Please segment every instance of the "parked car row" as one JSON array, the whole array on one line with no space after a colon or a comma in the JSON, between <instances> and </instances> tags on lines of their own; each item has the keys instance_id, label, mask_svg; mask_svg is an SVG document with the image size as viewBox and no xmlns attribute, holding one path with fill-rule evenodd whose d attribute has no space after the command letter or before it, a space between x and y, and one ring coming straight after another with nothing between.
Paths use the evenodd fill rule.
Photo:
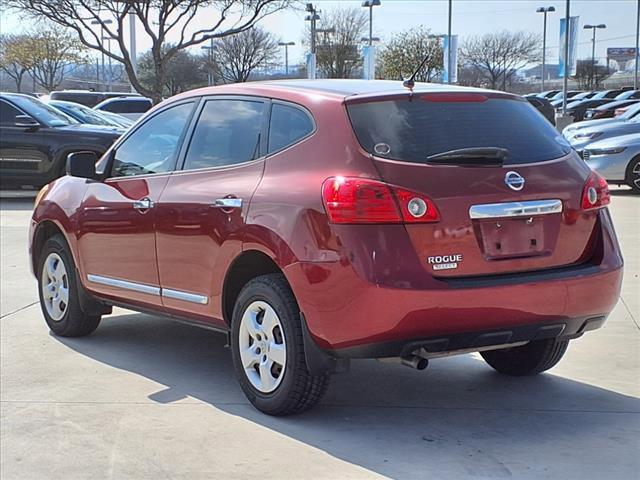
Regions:
<instances>
[{"instance_id":1,"label":"parked car row","mask_svg":"<svg viewBox=\"0 0 640 480\"><path fill-rule=\"evenodd\" d=\"M611 118L589 120L572 124L563 129L563 136L587 163L610 183L621 185L625 184L631 187L634 192L640 192L640 103L635 103L618 116Z\"/></svg>"},{"instance_id":2,"label":"parked car row","mask_svg":"<svg viewBox=\"0 0 640 480\"><path fill-rule=\"evenodd\" d=\"M621 88L602 91L592 91L588 92L572 91L567 92L567 114L573 117L573 122L579 122L583 120L614 117L618 111L620 114L626 108L636 103L640 102L640 90L634 90L630 88ZM546 100L559 114L562 109L563 103L563 91L552 90L536 94L530 94L525 96L530 102L534 99Z\"/></svg>"}]
</instances>

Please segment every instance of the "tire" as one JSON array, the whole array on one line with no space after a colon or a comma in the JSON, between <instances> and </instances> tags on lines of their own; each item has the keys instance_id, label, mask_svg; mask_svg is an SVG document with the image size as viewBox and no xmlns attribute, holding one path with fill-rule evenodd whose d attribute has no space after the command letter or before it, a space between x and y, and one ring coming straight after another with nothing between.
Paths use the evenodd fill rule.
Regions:
<instances>
[{"instance_id":1,"label":"tire","mask_svg":"<svg viewBox=\"0 0 640 480\"><path fill-rule=\"evenodd\" d=\"M625 183L630 186L633 192L640 195L640 156L636 156L630 163L627 167L625 174Z\"/></svg>"},{"instance_id":2,"label":"tire","mask_svg":"<svg viewBox=\"0 0 640 480\"><path fill-rule=\"evenodd\" d=\"M46 322L50 329L55 335L65 337L76 337L88 335L98 327L101 317L97 316L87 315L81 310L76 274L76 268L66 242L61 235L55 235L48 239L44 245L38 263L38 288L41 308Z\"/></svg>"},{"instance_id":3,"label":"tire","mask_svg":"<svg viewBox=\"0 0 640 480\"><path fill-rule=\"evenodd\" d=\"M481 352L483 359L492 367L497 371L504 374L514 376L522 376L538 374L547 370L553 367L560 361L567 349L569 340L546 339L548 340L542 340L534 341L522 346L504 349Z\"/></svg>"},{"instance_id":4,"label":"tire","mask_svg":"<svg viewBox=\"0 0 640 480\"><path fill-rule=\"evenodd\" d=\"M299 307L289 286L282 274L270 274L258 277L248 282L240 292L233 311L231 348L234 367L240 386L251 403L259 410L270 415L281 416L299 413L309 409L319 402L328 388L329 374L314 376L310 374L306 364Z\"/></svg>"}]
</instances>

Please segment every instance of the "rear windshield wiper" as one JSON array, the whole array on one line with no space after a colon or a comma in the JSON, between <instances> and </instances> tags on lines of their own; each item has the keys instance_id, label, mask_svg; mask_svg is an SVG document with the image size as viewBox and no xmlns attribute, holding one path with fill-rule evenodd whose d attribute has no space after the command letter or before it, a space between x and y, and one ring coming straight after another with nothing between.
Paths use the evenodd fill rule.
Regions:
<instances>
[{"instance_id":1,"label":"rear windshield wiper","mask_svg":"<svg viewBox=\"0 0 640 480\"><path fill-rule=\"evenodd\" d=\"M474 148L468 148L456 149L428 156L426 160L430 163L460 165L470 164L491 165L502 165L509 155L509 150L497 147L476 147Z\"/></svg>"}]
</instances>

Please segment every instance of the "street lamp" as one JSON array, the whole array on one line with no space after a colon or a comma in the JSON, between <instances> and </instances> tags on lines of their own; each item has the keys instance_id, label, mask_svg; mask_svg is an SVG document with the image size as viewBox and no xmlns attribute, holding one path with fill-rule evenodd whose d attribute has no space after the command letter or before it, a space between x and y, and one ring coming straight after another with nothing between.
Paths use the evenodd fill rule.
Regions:
<instances>
[{"instance_id":1,"label":"street lamp","mask_svg":"<svg viewBox=\"0 0 640 480\"><path fill-rule=\"evenodd\" d=\"M290 46L294 46L296 42L279 42L278 45L280 46L284 46L285 50L285 73L287 77L289 75L288 62L288 47Z\"/></svg>"},{"instance_id":2,"label":"street lamp","mask_svg":"<svg viewBox=\"0 0 640 480\"><path fill-rule=\"evenodd\" d=\"M369 45L371 46L373 43L373 7L382 5L380 0L366 0L362 2L362 7L369 8Z\"/></svg>"},{"instance_id":3,"label":"street lamp","mask_svg":"<svg viewBox=\"0 0 640 480\"><path fill-rule=\"evenodd\" d=\"M110 24L114 22L110 19L100 20L95 19L97 20L92 20L90 23L93 25L100 25L101 33L100 37L103 41L104 39L104 25ZM101 75L104 82L105 71L104 56L104 52L101 52Z\"/></svg>"},{"instance_id":4,"label":"street lamp","mask_svg":"<svg viewBox=\"0 0 640 480\"><path fill-rule=\"evenodd\" d=\"M109 56L108 62L109 70L108 87L108 91L111 92L112 90L112 80L113 76L112 69L112 60L110 54ZM107 42L107 49L110 53L111 51L110 42L114 40L113 38L106 37L102 37L103 42Z\"/></svg>"},{"instance_id":5,"label":"street lamp","mask_svg":"<svg viewBox=\"0 0 640 480\"><path fill-rule=\"evenodd\" d=\"M555 6L550 6L548 7L541 7L537 8L536 13L544 13L543 30L543 41L542 64L542 71L541 75L542 79L541 86L541 91L544 91L545 76L546 52L546 41L547 19L547 14L555 11Z\"/></svg>"},{"instance_id":6,"label":"street lamp","mask_svg":"<svg viewBox=\"0 0 640 480\"><path fill-rule=\"evenodd\" d=\"M596 29L603 29L607 28L605 24L600 24L594 25L586 24L583 28L592 30L592 57L591 84L591 88L595 88L595 58L596 34Z\"/></svg>"},{"instance_id":7,"label":"street lamp","mask_svg":"<svg viewBox=\"0 0 640 480\"><path fill-rule=\"evenodd\" d=\"M213 42L213 38L210 38L210 46L201 46L200 49L208 51L208 56L210 64L210 70L208 73L208 86L212 86L215 85L214 68L214 53L217 49L217 46Z\"/></svg>"},{"instance_id":8,"label":"street lamp","mask_svg":"<svg viewBox=\"0 0 640 480\"><path fill-rule=\"evenodd\" d=\"M310 14L305 17L305 21L310 21L310 27L311 41L310 46L311 50L308 59L307 67L308 71L308 79L316 79L316 23L320 18L317 11L312 3L306 3L306 11Z\"/></svg>"}]
</instances>

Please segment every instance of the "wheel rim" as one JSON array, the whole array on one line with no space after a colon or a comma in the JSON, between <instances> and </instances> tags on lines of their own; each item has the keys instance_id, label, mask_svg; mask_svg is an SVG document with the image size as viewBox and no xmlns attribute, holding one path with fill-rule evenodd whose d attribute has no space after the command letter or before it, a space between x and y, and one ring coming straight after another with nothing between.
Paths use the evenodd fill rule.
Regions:
<instances>
[{"instance_id":1,"label":"wheel rim","mask_svg":"<svg viewBox=\"0 0 640 480\"><path fill-rule=\"evenodd\" d=\"M632 173L632 180L633 186L634 184L636 188L640 189L640 161L633 166Z\"/></svg>"},{"instance_id":2,"label":"wheel rim","mask_svg":"<svg viewBox=\"0 0 640 480\"><path fill-rule=\"evenodd\" d=\"M286 344L282 324L275 310L268 303L261 301L255 301L246 308L241 319L239 331L239 346L240 356L244 372L254 388L263 393L273 392L280 384L284 376L286 365Z\"/></svg>"},{"instance_id":3,"label":"wheel rim","mask_svg":"<svg viewBox=\"0 0 640 480\"><path fill-rule=\"evenodd\" d=\"M56 253L50 253L47 257L44 263L40 282L43 296L43 300L45 308L48 314L53 321L61 321L67 310L69 298L69 285L67 273L65 265L61 257Z\"/></svg>"}]
</instances>

